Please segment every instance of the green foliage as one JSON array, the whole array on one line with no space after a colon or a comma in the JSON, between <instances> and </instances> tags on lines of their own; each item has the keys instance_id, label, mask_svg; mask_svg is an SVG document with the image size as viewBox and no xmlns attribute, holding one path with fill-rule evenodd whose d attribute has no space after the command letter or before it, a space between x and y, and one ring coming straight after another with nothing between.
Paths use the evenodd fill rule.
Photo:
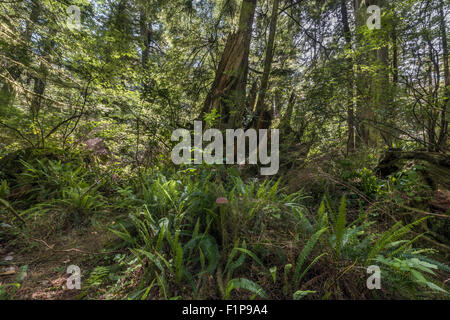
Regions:
<instances>
[{"instance_id":1,"label":"green foliage","mask_svg":"<svg viewBox=\"0 0 450 320\"><path fill-rule=\"evenodd\" d=\"M424 176L423 167L419 165L414 165L413 167L401 170L393 175L388 177L388 184L391 191L398 192L407 196L409 201L407 202L422 202L428 199L431 188L428 183L424 180ZM395 200L403 204L406 201L400 196L396 196Z\"/></svg>"},{"instance_id":2,"label":"green foliage","mask_svg":"<svg viewBox=\"0 0 450 320\"><path fill-rule=\"evenodd\" d=\"M337 260L349 259L362 262L365 267L375 263L384 265L382 272L393 289L393 293L401 296L416 297L422 285L432 290L429 294L446 293L431 277L436 275L430 269L438 269L441 264L440 269L448 271L448 267L420 254L430 250L414 250L412 246L421 236L406 240L410 230L424 222L426 217L404 226L400 221L388 230L376 236L370 232L370 228L375 222L366 221L367 215L361 212L359 218L348 224L347 219L347 207L345 197L342 196L337 215L334 211L326 196L318 210L317 220L313 221L304 214L300 218L301 230L318 230L306 242L297 260L294 275L294 285L298 288L301 280L316 263L330 251L334 252ZM284 295L286 296L291 289L289 282L289 269L285 268ZM326 233L329 237L329 242L319 242L321 235ZM308 266L300 275L300 270L307 260L310 261ZM315 258L307 258L316 254ZM405 283L409 278L412 282ZM328 216L337 218L328 219ZM333 231L331 233L327 232L328 229ZM428 276L422 275L424 271ZM318 242L321 246L315 246ZM330 246L324 248L324 244Z\"/></svg>"},{"instance_id":3,"label":"green foliage","mask_svg":"<svg viewBox=\"0 0 450 320\"><path fill-rule=\"evenodd\" d=\"M381 192L381 188L379 180L377 178L372 171L372 170L366 168L362 168L364 169L358 171L354 176L354 178L359 180L359 183L360 187L364 193L370 196L375 196L380 194Z\"/></svg>"},{"instance_id":4,"label":"green foliage","mask_svg":"<svg viewBox=\"0 0 450 320\"><path fill-rule=\"evenodd\" d=\"M26 275L26 273L28 269L28 265L24 265L21 269L21 270L15 279L14 282L6 284L0 284L0 300L13 300L16 293L21 287L21 285Z\"/></svg>"},{"instance_id":5,"label":"green foliage","mask_svg":"<svg viewBox=\"0 0 450 320\"><path fill-rule=\"evenodd\" d=\"M343 244L343 240L346 224L346 200L344 195L341 200L341 203L339 207L337 219L335 229L335 244L337 256L340 257Z\"/></svg>"},{"instance_id":6,"label":"green foliage","mask_svg":"<svg viewBox=\"0 0 450 320\"><path fill-rule=\"evenodd\" d=\"M263 294L251 280L246 278L235 278L234 274L246 263L247 256L260 267L266 268L257 255L248 248L242 233L236 231L237 223L244 231L254 230L255 226L263 226L266 214L272 219L280 219L280 214L288 214L292 208L300 208L296 205L301 197L300 193L288 195L280 194L278 188L280 181L273 182L269 181L244 183L238 175L232 175L221 184L215 183L222 172L219 167L217 171L198 170L198 179L183 175L184 171L172 174L171 179L159 173L143 177L141 186L135 196L132 190L122 191L137 204L141 203L143 207L135 214L130 215L132 225L127 227L123 224L110 230L127 242L133 253L146 268L149 279L156 279L155 286L159 287L163 295L170 296L171 286L167 281L169 277L173 277L177 286L189 285L195 297L202 293L201 285L206 285L208 276L217 275L218 286L223 288L221 295L225 299L236 289L245 289L256 294ZM216 205L215 200L218 196L225 197L228 202L222 205Z\"/></svg>"},{"instance_id":7,"label":"green foliage","mask_svg":"<svg viewBox=\"0 0 450 320\"><path fill-rule=\"evenodd\" d=\"M103 184L101 179L97 178L95 174L89 171L84 170L83 165L75 162L62 163L62 161L56 161L45 158L43 159L37 159L33 162L20 161L24 167L24 171L18 175L18 187L26 190L23 196L28 204L37 203L36 205L26 210L24 214L28 216L33 213L36 214L41 214L49 210L61 210L63 215L77 224L81 223L82 218L87 216L104 208L103 197L98 190Z\"/></svg>"},{"instance_id":8,"label":"green foliage","mask_svg":"<svg viewBox=\"0 0 450 320\"><path fill-rule=\"evenodd\" d=\"M10 193L10 190L8 184L6 180L1 180L0 189L0 198L7 199Z\"/></svg>"},{"instance_id":9,"label":"green foliage","mask_svg":"<svg viewBox=\"0 0 450 320\"><path fill-rule=\"evenodd\" d=\"M385 281L392 285L395 291L403 295L409 296L413 298L424 295L423 288L427 288L432 293L443 294L448 297L450 293L435 283L430 277L435 275L435 271L432 271L438 269L437 265L429 263L418 258L406 258L402 257L386 258L380 255L376 259L377 262L384 265L389 269Z\"/></svg>"},{"instance_id":10,"label":"green foliage","mask_svg":"<svg viewBox=\"0 0 450 320\"><path fill-rule=\"evenodd\" d=\"M72 30L65 25L67 1L4 1L0 3L2 75L0 79L0 227L8 245L22 245L29 250L31 241L57 236L56 230L67 232L71 227L87 227L103 216L112 233L122 239L113 244L123 253L120 272L106 265L92 269L87 288L110 286L111 292L122 293L129 299L304 298L313 292L325 298L352 298L365 291L360 285L361 270L373 263L381 264L389 287L372 296L410 298L448 297L439 283L449 270L435 250L413 248L447 241L447 219L437 212L432 219L412 221L402 208L427 214L426 211L447 211L435 201L431 184L445 194L449 188L445 169L431 173L419 160L430 156L434 166L448 165L445 1L392 0L382 11L382 29L372 30L365 23L366 13L349 10L337 1L296 1L285 5L277 23L269 29L274 32L273 66L267 70L270 1L258 1L255 15L245 1L243 6L236 0L70 1L82 10L81 29ZM192 122L201 118L206 129L233 122L245 128L281 128L280 174L271 179L255 175L256 166L173 165L170 158L172 132L178 128L192 129ZM377 167L378 161L395 152L414 151L407 160L388 168ZM0 297L12 298L20 284L16 282L0 286ZM239 16L253 22L250 35ZM412 228L421 227L428 234L413 235ZM258 83L271 83L265 95ZM236 27L247 41L236 41ZM312 36L304 26L318 26ZM87 142L101 140L98 150ZM111 274L125 281L106 281ZM81 297L89 296L92 290L83 291ZM444 250L449 243L436 245Z\"/></svg>"},{"instance_id":11,"label":"green foliage","mask_svg":"<svg viewBox=\"0 0 450 320\"><path fill-rule=\"evenodd\" d=\"M99 200L101 199L100 195L95 195L91 194L92 186L87 188L70 188L63 190L63 199L60 201L64 204L69 208L73 207L75 209L79 212L83 212L94 211L102 206L104 204Z\"/></svg>"},{"instance_id":12,"label":"green foliage","mask_svg":"<svg viewBox=\"0 0 450 320\"><path fill-rule=\"evenodd\" d=\"M268 299L267 295L264 291L259 285L252 281L244 278L239 278L235 279L231 279L228 283L227 285L225 294L224 299L227 300L229 299L231 291L237 289L244 289L249 291L258 295L263 298Z\"/></svg>"},{"instance_id":13,"label":"green foliage","mask_svg":"<svg viewBox=\"0 0 450 320\"><path fill-rule=\"evenodd\" d=\"M400 239L405 236L405 234L409 232L413 227L419 225L427 219L426 217L421 219L407 225L403 226L402 222L398 222L387 231L382 234L372 246L369 252L367 253L366 264L370 263L372 259L373 259L380 253L388 247Z\"/></svg>"},{"instance_id":14,"label":"green foliage","mask_svg":"<svg viewBox=\"0 0 450 320\"><path fill-rule=\"evenodd\" d=\"M295 285L298 286L300 282L306 273L325 253L315 258L307 268L306 267L301 275L300 273L301 269L306 260L314 248L314 247L319 240L321 236L328 228L323 228L316 232L308 241L299 256L296 265L294 273L294 277Z\"/></svg>"},{"instance_id":15,"label":"green foliage","mask_svg":"<svg viewBox=\"0 0 450 320\"><path fill-rule=\"evenodd\" d=\"M111 267L98 266L93 269L89 275L89 277L86 282L86 285L91 288L100 286L111 273Z\"/></svg>"},{"instance_id":16,"label":"green foliage","mask_svg":"<svg viewBox=\"0 0 450 320\"><path fill-rule=\"evenodd\" d=\"M316 293L316 291L303 291L300 290L296 291L293 295L293 300L300 300L307 296L307 295Z\"/></svg>"},{"instance_id":17,"label":"green foliage","mask_svg":"<svg viewBox=\"0 0 450 320\"><path fill-rule=\"evenodd\" d=\"M204 119L208 126L210 127L214 127L218 118L220 118L220 113L219 115L216 108L213 108L211 112L204 115Z\"/></svg>"},{"instance_id":18,"label":"green foliage","mask_svg":"<svg viewBox=\"0 0 450 320\"><path fill-rule=\"evenodd\" d=\"M45 199L57 198L61 198L65 188L77 186L81 184L83 186L88 186L84 180L87 174L83 169L82 164L76 167L71 163L64 163L44 158L45 159L37 159L32 163L21 160L21 164L25 167L23 171L18 178L18 186L33 186L26 193L28 197L28 201L41 201Z\"/></svg>"}]
</instances>

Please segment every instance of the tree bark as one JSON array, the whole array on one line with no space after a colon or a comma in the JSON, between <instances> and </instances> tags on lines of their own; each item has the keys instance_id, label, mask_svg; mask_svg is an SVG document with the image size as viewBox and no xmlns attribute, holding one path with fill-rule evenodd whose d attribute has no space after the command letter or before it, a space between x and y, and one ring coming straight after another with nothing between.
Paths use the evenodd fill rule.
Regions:
<instances>
[{"instance_id":1,"label":"tree bark","mask_svg":"<svg viewBox=\"0 0 450 320\"><path fill-rule=\"evenodd\" d=\"M256 0L243 0L240 15L239 25L237 32L230 34L227 40L216 74L214 81L203 106L200 116L202 118L207 113L215 108L221 116L219 126L221 129L239 127L242 123L242 117L245 107L247 78L248 70L248 61L253 21L256 7Z\"/></svg>"},{"instance_id":2,"label":"tree bark","mask_svg":"<svg viewBox=\"0 0 450 320\"><path fill-rule=\"evenodd\" d=\"M42 8L39 0L31 0L32 8L29 19L26 23L26 27L23 34L24 42L28 44L31 40L31 38L35 28L34 26L38 19L40 15ZM14 92L14 88L9 82L5 82L1 88L0 97L0 106L9 106L13 102ZM22 69L19 65L13 64L9 69L8 67L8 72L11 76L13 81L17 81L22 74ZM19 51L17 57L14 57L18 62L27 64L23 62L29 59L28 47L23 46Z\"/></svg>"},{"instance_id":3,"label":"tree bark","mask_svg":"<svg viewBox=\"0 0 450 320\"><path fill-rule=\"evenodd\" d=\"M356 93L355 97L356 103L355 121L356 127L356 145L358 146L369 143L369 128L365 123L365 119L370 118L371 116L370 108L365 101L365 96L368 96L367 91L369 87L369 77L366 71L362 71L361 66L368 63L367 60L368 59L367 55L360 55L358 61L355 61L357 68L355 77ZM363 0L353 0L353 9L355 17L356 31L355 39L356 41L355 45L358 49L362 48L363 36L360 30L364 27L367 18L366 11L366 7Z\"/></svg>"},{"instance_id":4,"label":"tree bark","mask_svg":"<svg viewBox=\"0 0 450 320\"><path fill-rule=\"evenodd\" d=\"M386 126L388 129L383 129L372 128L367 125L367 122L376 119L378 113L382 118L385 123L391 121L393 110L392 90L389 77L389 48L388 46L389 40L384 33L377 30L372 30L372 35L379 38L380 46L378 49L364 49L364 36L360 30L364 28L368 18L367 9L370 5L377 5L383 10L387 9L386 0L375 0L371 1L359 0L354 0L354 8L357 32L356 39L356 45L362 50L368 50L359 57L358 65L372 70L363 72L361 67L358 68L356 77L357 101L356 117L357 121L358 142L372 147L377 146L381 137L384 139L386 144L391 145L395 133L389 129L392 126ZM384 21L382 28L386 28L388 21Z\"/></svg>"},{"instance_id":5,"label":"tree bark","mask_svg":"<svg viewBox=\"0 0 450 320\"><path fill-rule=\"evenodd\" d=\"M445 18L443 9L445 1L441 0L441 4L439 9L440 13L440 29L443 49L444 81L445 86L443 103L440 118L440 132L438 142L438 149L444 152L447 148L448 128L447 111L448 103L450 99L450 78L449 63L448 59L449 57L448 52L446 26Z\"/></svg>"},{"instance_id":6,"label":"tree bark","mask_svg":"<svg viewBox=\"0 0 450 320\"><path fill-rule=\"evenodd\" d=\"M294 105L296 100L295 91L293 90L290 96L288 104L286 111L280 122L280 129L282 133L286 135L290 133L292 130L291 125L290 125L293 112Z\"/></svg>"},{"instance_id":7,"label":"tree bark","mask_svg":"<svg viewBox=\"0 0 450 320\"><path fill-rule=\"evenodd\" d=\"M153 39L153 32L151 20L149 16L148 9L145 2L144 1L140 4L139 13L139 22L141 42L141 54L142 76L143 76L142 83L142 97L145 98L149 94L151 87L151 83L152 81L149 70L150 46Z\"/></svg>"},{"instance_id":8,"label":"tree bark","mask_svg":"<svg viewBox=\"0 0 450 320\"><path fill-rule=\"evenodd\" d=\"M140 28L140 34L142 39L142 43L141 48L142 49L141 62L143 68L146 69L148 65L149 58L150 52L150 46L152 39L153 32L151 22L148 17L147 10L143 4L140 9L140 18L139 22Z\"/></svg>"},{"instance_id":9,"label":"tree bark","mask_svg":"<svg viewBox=\"0 0 450 320\"><path fill-rule=\"evenodd\" d=\"M354 152L356 147L355 144L355 128L354 105L353 107L354 99L353 94L354 92L353 61L350 56L347 60L348 70L347 74L348 92L348 99L350 100L347 107L347 122L348 132L347 149L347 153L350 154ZM341 0L341 20L343 28L345 41L346 41L346 50L352 50L352 46L351 33L348 20L348 14L346 0Z\"/></svg>"},{"instance_id":10,"label":"tree bark","mask_svg":"<svg viewBox=\"0 0 450 320\"><path fill-rule=\"evenodd\" d=\"M279 0L273 0L272 15L270 24L269 37L266 50L265 58L263 75L261 81L261 85L256 109L258 117L258 120L256 125L256 129L264 128L265 129L269 128L271 123L271 119L265 119L270 117L263 116L267 108L265 104L265 100L267 92L272 63L274 52L274 46L276 30L278 18L278 14Z\"/></svg>"}]
</instances>

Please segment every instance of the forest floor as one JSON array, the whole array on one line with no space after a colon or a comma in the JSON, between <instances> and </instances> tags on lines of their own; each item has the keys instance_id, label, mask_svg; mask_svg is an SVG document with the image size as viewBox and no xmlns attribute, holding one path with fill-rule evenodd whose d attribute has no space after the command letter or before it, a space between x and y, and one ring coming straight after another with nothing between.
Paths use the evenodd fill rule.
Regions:
<instances>
[{"instance_id":1,"label":"forest floor","mask_svg":"<svg viewBox=\"0 0 450 320\"><path fill-rule=\"evenodd\" d=\"M0 237L0 299L38 300L121 299L248 299L264 289L263 299L297 299L296 294L310 294L309 299L421 299L442 298L450 280L448 231L450 208L450 189L445 178L450 170L446 167L435 169L428 163L419 163L409 160L387 178L378 177L369 169L348 168L337 162L328 166L328 171L317 169L317 163L297 170L289 170L280 175L286 183L280 186L275 180L256 181L253 171L241 172L232 168L199 168L189 174L185 170L149 173L118 182L112 179L94 190L90 187L109 174L102 171L76 176L82 167L51 161L42 168L26 167L16 174L17 180L10 179L11 191L6 194L13 210L20 210L23 221L14 220L9 212L3 208ZM379 292L370 292L366 285L366 267L367 263L392 263L383 269L383 289ZM79 266L81 274L81 289L68 289L68 266ZM177 267L196 276L194 285L176 279ZM335 244L339 220L341 224L342 247L338 253ZM244 286L222 293L223 286L242 285L235 279L245 279ZM376 259L368 257L374 247L379 248ZM228 205L219 207L217 199L226 199ZM401 249L395 261L386 259ZM194 242L199 248L199 257L191 247ZM424 217L429 218L408 233ZM232 271L222 271L229 265L234 266ZM211 265L214 271L204 271ZM29 172L40 173L31 177ZM177 220L181 215L183 224Z\"/></svg>"},{"instance_id":2,"label":"forest floor","mask_svg":"<svg viewBox=\"0 0 450 320\"><path fill-rule=\"evenodd\" d=\"M20 277L20 287L15 293L14 298L20 300L77 300L86 293L82 290L72 290L67 288L67 280L70 275L66 270L71 264L80 267L82 283L86 282L86 274L90 274L96 267L102 265L102 260L109 260L116 252L107 249L117 237L108 230L108 226L114 225L114 221L97 223L82 227L75 228L52 234L31 239L31 247L21 243L12 243L0 244L0 285L17 282ZM450 190L436 190L431 204L435 207L450 209ZM95 299L108 299L108 290L100 286L96 288Z\"/></svg>"},{"instance_id":3,"label":"forest floor","mask_svg":"<svg viewBox=\"0 0 450 320\"><path fill-rule=\"evenodd\" d=\"M65 300L78 299L81 290L72 290L67 288L67 280L70 275L66 270L71 264L80 267L82 280L84 271L91 271L107 252L102 252L106 244L110 242L113 235L104 228L90 226L77 229L73 229L64 233L54 234L45 240L35 238L31 247L0 245L0 259L5 265L0 270L0 284L13 283L19 278L21 282L20 288L15 295L15 299L49 300Z\"/></svg>"}]
</instances>

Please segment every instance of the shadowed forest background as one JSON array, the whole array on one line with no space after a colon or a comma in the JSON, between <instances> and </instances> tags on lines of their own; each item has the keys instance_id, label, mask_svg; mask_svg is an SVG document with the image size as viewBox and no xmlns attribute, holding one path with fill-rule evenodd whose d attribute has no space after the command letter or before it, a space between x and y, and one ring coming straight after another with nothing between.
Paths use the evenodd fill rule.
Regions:
<instances>
[{"instance_id":1,"label":"shadowed forest background","mask_svg":"<svg viewBox=\"0 0 450 320\"><path fill-rule=\"evenodd\" d=\"M0 299L442 299L449 299L450 209L449 105L450 93L448 37L450 6L447 0L133 0L13 0L0 3ZM194 120L203 121L203 128L234 129L280 129L280 171L274 176L260 176L260 165L174 165L171 160L173 130L184 128L192 131ZM81 290L69 290L66 286L68 265L80 266ZM368 288L368 266L378 266L381 271L381 289ZM380 28L369 28L373 15L366 10L373 4L381 9ZM80 9L79 29L73 7Z\"/></svg>"}]
</instances>

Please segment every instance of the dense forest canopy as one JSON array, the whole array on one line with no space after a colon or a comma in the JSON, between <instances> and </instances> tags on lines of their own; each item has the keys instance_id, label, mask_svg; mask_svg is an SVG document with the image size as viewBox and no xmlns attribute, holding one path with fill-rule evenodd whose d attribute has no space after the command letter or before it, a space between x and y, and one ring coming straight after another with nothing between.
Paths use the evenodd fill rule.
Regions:
<instances>
[{"instance_id":1,"label":"dense forest canopy","mask_svg":"<svg viewBox=\"0 0 450 320\"><path fill-rule=\"evenodd\" d=\"M450 193L449 122L450 79L449 50L450 7L448 0L278 0L18 0L0 2L0 256L10 257L4 271L0 270L0 298L205 299L293 299L448 298ZM279 165L269 176L260 173L264 163L251 162L247 153L243 163L173 163L174 131L195 133L195 123L201 124L200 133L223 132L240 129L270 134L253 146L260 152L268 142L272 161L279 155ZM32 276L47 267L49 278L66 275L68 247L75 247L69 259L85 273L80 291L50 290ZM366 287L368 266L381 267L382 289ZM223 147L239 160L239 146L233 147ZM187 158L201 151L188 149ZM43 252L54 254L50 260Z\"/></svg>"}]
</instances>

